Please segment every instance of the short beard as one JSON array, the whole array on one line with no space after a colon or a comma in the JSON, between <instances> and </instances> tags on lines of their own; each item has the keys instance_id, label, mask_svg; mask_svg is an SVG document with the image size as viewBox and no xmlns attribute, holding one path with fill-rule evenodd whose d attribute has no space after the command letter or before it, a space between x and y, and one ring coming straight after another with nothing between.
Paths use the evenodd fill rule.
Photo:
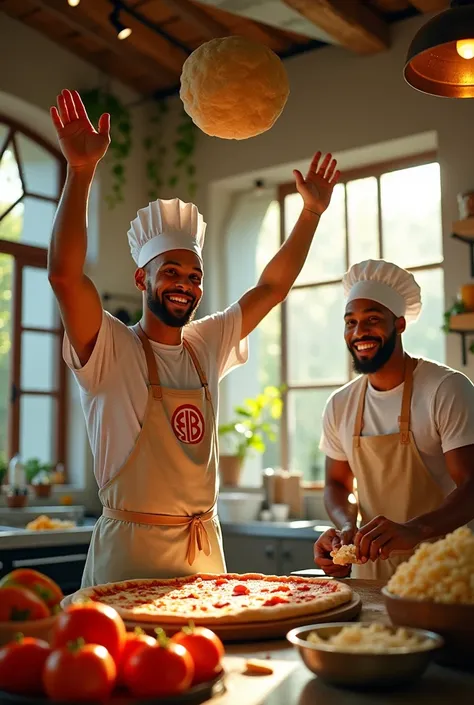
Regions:
<instances>
[{"instance_id":1,"label":"short beard","mask_svg":"<svg viewBox=\"0 0 474 705\"><path fill-rule=\"evenodd\" d=\"M395 349L397 340L397 329L394 327L393 331L385 343L380 346L376 354L369 360L364 361L359 359L351 346L347 346L352 357L354 371L359 374L372 374L380 370L390 359ZM380 342L379 338L376 342ZM373 337L371 340L375 340Z\"/></svg>"},{"instance_id":2,"label":"short beard","mask_svg":"<svg viewBox=\"0 0 474 705\"><path fill-rule=\"evenodd\" d=\"M181 316L177 316L169 311L164 300L160 301L156 294L153 291L149 281L146 288L146 299L149 310L164 324L170 327L177 328L183 327L190 323L193 319L198 305L195 300L189 310Z\"/></svg>"}]
</instances>

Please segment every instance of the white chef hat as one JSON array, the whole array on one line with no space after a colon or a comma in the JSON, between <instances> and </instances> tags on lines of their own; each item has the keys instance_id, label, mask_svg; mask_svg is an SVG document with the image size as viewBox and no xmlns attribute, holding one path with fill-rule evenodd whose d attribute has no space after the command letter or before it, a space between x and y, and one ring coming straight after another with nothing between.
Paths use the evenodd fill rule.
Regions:
<instances>
[{"instance_id":1,"label":"white chef hat","mask_svg":"<svg viewBox=\"0 0 474 705\"><path fill-rule=\"evenodd\" d=\"M382 260L367 260L353 265L343 278L344 294L348 303L356 299L367 299L375 301L392 311L396 317L405 317L407 323L415 322L419 317L422 305L420 288L411 273L392 263Z\"/></svg>"},{"instance_id":2,"label":"white chef hat","mask_svg":"<svg viewBox=\"0 0 474 705\"><path fill-rule=\"evenodd\" d=\"M168 251L178 249L183 249L195 252L202 262L202 250L204 243L206 224L196 206L191 203L186 203L177 198L166 200L159 199L137 211L137 217L131 222L131 226L128 232L128 239L132 256L138 267L143 267L155 257Z\"/></svg>"}]
</instances>

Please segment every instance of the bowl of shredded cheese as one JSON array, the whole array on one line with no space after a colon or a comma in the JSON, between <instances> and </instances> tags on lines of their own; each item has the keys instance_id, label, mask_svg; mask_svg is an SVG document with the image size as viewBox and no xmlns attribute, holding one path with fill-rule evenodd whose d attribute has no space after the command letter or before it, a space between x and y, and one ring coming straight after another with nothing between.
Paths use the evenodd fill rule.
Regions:
<instances>
[{"instance_id":1,"label":"bowl of shredded cheese","mask_svg":"<svg viewBox=\"0 0 474 705\"><path fill-rule=\"evenodd\" d=\"M435 542L421 544L410 559L398 566L397 570L382 591L389 616L394 625L412 627L431 630L441 634L446 644L435 659L443 664L474 670L474 534L466 527L462 527Z\"/></svg>"},{"instance_id":2,"label":"bowl of shredded cheese","mask_svg":"<svg viewBox=\"0 0 474 705\"><path fill-rule=\"evenodd\" d=\"M440 636L429 631L394 626L377 623L368 624L332 623L297 628L288 633L287 638L289 642L296 646L305 665L321 679L333 685L358 689L391 688L408 684L422 676L436 650L441 648L443 641Z\"/></svg>"}]
</instances>

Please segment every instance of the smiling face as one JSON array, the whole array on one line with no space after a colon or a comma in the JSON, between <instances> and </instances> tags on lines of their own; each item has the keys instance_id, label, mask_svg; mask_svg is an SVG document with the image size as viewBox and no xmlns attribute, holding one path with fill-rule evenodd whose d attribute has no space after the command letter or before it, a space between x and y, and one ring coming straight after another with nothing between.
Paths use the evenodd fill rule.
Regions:
<instances>
[{"instance_id":1,"label":"smiling face","mask_svg":"<svg viewBox=\"0 0 474 705\"><path fill-rule=\"evenodd\" d=\"M175 328L183 327L191 321L200 302L202 295L203 274L201 261L194 252L186 250L173 250L158 256L142 269L135 272L137 287L146 292L146 300L149 310L165 325Z\"/></svg>"},{"instance_id":2,"label":"smiling face","mask_svg":"<svg viewBox=\"0 0 474 705\"><path fill-rule=\"evenodd\" d=\"M401 334L405 329L406 323L403 317L397 318L390 310L374 301L365 299L356 299L347 304L345 315L345 341L353 359L353 367L356 372L362 374L372 374L381 369L388 361L398 346L401 346Z\"/></svg>"}]
</instances>

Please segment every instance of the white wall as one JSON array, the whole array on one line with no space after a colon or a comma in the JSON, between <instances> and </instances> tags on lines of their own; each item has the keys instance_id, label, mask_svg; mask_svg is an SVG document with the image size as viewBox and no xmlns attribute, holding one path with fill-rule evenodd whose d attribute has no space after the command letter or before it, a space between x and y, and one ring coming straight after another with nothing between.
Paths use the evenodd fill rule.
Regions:
<instances>
[{"instance_id":1,"label":"white wall","mask_svg":"<svg viewBox=\"0 0 474 705\"><path fill-rule=\"evenodd\" d=\"M104 83L104 77L93 67L26 26L0 13L0 63L3 69L0 75L0 112L22 124L56 146L57 140L49 119L49 106L55 103L56 96L63 88L88 89ZM146 189L142 148L144 109L134 110L134 149L127 163L127 183L124 202L111 211L103 198L108 192L110 181L107 167L104 163L99 168L90 211L91 247L89 253L88 272L101 292L135 293L133 277L134 267L129 251L126 234L130 221L146 201ZM97 491L92 472L92 460L86 436L84 423L75 382L71 379L69 386L70 397L68 470L76 488L72 493L76 502L97 507ZM126 102L136 100L137 96L131 91L116 82L112 82L113 89Z\"/></svg>"}]
</instances>

